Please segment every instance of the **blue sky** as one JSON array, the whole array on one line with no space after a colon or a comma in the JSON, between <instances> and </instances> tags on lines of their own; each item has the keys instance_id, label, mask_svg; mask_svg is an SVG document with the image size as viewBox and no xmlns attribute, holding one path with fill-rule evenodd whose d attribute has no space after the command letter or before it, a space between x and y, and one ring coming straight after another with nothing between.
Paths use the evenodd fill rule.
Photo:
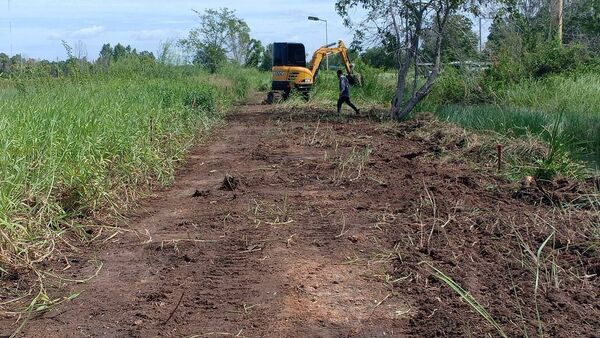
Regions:
<instances>
[{"instance_id":1,"label":"blue sky","mask_svg":"<svg viewBox=\"0 0 600 338\"><path fill-rule=\"evenodd\" d=\"M13 55L19 53L32 58L63 59L67 56L60 40L64 40L74 47L80 40L89 58L95 59L103 43L115 44L119 42L131 45L139 50L157 51L160 43L168 39L184 37L197 23L196 16L190 9L202 10L206 8L226 7L236 10L238 17L243 18L252 29L252 35L266 43L276 41L295 41L304 43L309 53L325 42L325 23L308 21L306 16L313 15L325 18L329 21L329 41L335 41L341 38L349 43L352 39L352 32L343 26L341 18L335 13L334 0L312 0L292 1L272 0L250 1L233 0L225 1L199 1L177 0L166 1L142 0L0 0L0 52L10 53L12 44Z\"/></svg>"}]
</instances>

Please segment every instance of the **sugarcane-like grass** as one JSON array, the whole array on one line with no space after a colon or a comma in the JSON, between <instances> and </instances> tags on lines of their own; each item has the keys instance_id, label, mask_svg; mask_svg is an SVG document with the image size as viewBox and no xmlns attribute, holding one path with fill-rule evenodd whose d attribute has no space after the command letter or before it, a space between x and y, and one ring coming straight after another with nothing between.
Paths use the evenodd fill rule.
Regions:
<instances>
[{"instance_id":1,"label":"sugarcane-like grass","mask_svg":"<svg viewBox=\"0 0 600 338\"><path fill-rule=\"evenodd\" d=\"M128 76L92 75L82 78L15 80L0 80L0 277L35 270L35 266L52 255L56 247L65 240L65 233L76 233L81 240L94 236L81 225L99 215L120 211L140 194L157 184L167 184L173 179L174 171L183 160L190 146L222 119L224 109L247 93L250 81L240 81L223 76L198 73L185 76L173 73L168 76Z\"/></svg>"}]
</instances>

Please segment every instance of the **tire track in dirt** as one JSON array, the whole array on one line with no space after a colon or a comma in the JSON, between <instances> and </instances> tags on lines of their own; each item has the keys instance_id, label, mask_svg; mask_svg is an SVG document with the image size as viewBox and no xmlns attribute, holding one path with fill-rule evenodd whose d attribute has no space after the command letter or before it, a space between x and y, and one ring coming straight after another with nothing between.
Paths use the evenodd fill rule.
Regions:
<instances>
[{"instance_id":1,"label":"tire track in dirt","mask_svg":"<svg viewBox=\"0 0 600 338\"><path fill-rule=\"evenodd\" d=\"M280 124L275 113L266 113L263 106L246 106L230 116L227 126L213 135L207 143L193 151L186 166L179 171L174 185L147 198L130 218L129 228L139 235L124 234L103 250L98 258L105 264L98 277L88 284L79 298L32 321L25 330L26 336L182 336L201 335L280 336L307 336L392 335L398 330L393 320L393 312L404 304L398 299L390 300L391 288L375 281L374 272L353 263L352 259L372 245L362 230L369 229L369 220L357 212L352 190L332 182L333 164L326 157L327 149L301 145L297 135L285 135L290 128L303 128L304 122ZM218 190L226 173L241 179L240 189L232 192ZM194 190L205 191L201 197L193 198Z\"/></svg>"},{"instance_id":2,"label":"tire track in dirt","mask_svg":"<svg viewBox=\"0 0 600 338\"><path fill-rule=\"evenodd\" d=\"M116 237L105 247L90 249L87 255L105 263L98 277L83 286L69 285L72 291L84 290L80 297L32 320L26 328L26 336L104 337L197 336L284 337L382 337L487 336L497 332L436 277L422 262L429 262L450 275L489 310L511 336L537 332L536 303L549 336L581 336L598 327L598 257L586 249L590 235L590 225L600 224L599 214L587 205L558 211L534 189L515 193L515 185L480 165L476 170L467 158L472 150L478 158L482 149L468 148L465 132L426 116L397 125L374 124L366 118L341 119L323 112L282 112L251 104L229 114L227 125L191 152L188 162L178 173L173 185L146 198L128 218L130 232ZM543 252L555 275L543 275L541 287L547 294L534 297L532 271L525 247L537 248L555 231L555 238ZM226 174L236 177L241 183L233 192L219 189ZM576 200L581 198L576 185L567 185ZM93 273L83 268L81 275Z\"/></svg>"}]
</instances>

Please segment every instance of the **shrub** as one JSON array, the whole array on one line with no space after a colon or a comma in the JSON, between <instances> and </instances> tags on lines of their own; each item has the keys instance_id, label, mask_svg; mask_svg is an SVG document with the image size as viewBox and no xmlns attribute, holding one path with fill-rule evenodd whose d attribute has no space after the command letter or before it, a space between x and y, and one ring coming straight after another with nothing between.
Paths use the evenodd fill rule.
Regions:
<instances>
[{"instance_id":1,"label":"shrub","mask_svg":"<svg viewBox=\"0 0 600 338\"><path fill-rule=\"evenodd\" d=\"M527 54L524 62L528 75L534 78L541 78L551 74L558 74L566 72L570 72L582 68L591 62L591 58L588 49L583 45L578 44L562 46L557 42L545 44L540 44L538 48L534 52Z\"/></svg>"}]
</instances>

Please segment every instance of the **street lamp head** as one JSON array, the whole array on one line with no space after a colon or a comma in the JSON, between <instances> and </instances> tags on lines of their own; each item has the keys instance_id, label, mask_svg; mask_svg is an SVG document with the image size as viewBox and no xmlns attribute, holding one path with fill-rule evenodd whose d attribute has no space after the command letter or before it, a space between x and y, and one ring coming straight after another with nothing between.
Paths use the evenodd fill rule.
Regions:
<instances>
[{"instance_id":1,"label":"street lamp head","mask_svg":"<svg viewBox=\"0 0 600 338\"><path fill-rule=\"evenodd\" d=\"M319 21L320 19L318 17L310 16L309 15L308 20L315 21Z\"/></svg>"}]
</instances>

